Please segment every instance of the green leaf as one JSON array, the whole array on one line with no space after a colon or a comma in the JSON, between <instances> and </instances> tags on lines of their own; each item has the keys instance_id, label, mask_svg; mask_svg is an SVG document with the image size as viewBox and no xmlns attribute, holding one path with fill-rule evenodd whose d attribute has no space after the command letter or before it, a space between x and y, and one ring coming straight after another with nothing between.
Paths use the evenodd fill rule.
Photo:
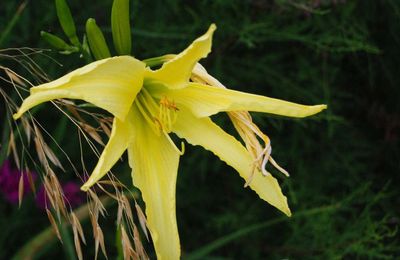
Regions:
<instances>
[{"instance_id":1,"label":"green leaf","mask_svg":"<svg viewBox=\"0 0 400 260\"><path fill-rule=\"evenodd\" d=\"M129 55L131 52L131 34L129 16L129 0L114 0L112 8L111 17L111 22L112 32L114 44L116 51L119 55Z\"/></svg>"},{"instance_id":2,"label":"green leaf","mask_svg":"<svg viewBox=\"0 0 400 260\"><path fill-rule=\"evenodd\" d=\"M90 48L92 53L94 57L98 60L110 57L111 55L103 34L99 27L97 25L95 19L91 18L89 18L86 23L86 32Z\"/></svg>"},{"instance_id":3,"label":"green leaf","mask_svg":"<svg viewBox=\"0 0 400 260\"><path fill-rule=\"evenodd\" d=\"M68 5L65 0L55 0L57 15L61 26L65 34L69 39L72 44L76 46L80 46L80 43L76 34L76 29L74 21L69 8Z\"/></svg>"}]
</instances>

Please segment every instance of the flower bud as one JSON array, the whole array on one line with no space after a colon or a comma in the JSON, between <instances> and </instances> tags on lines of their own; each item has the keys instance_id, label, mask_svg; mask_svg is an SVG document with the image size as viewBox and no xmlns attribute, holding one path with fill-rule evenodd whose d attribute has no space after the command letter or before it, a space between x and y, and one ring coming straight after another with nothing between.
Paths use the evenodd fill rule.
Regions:
<instances>
[{"instance_id":1,"label":"flower bud","mask_svg":"<svg viewBox=\"0 0 400 260\"><path fill-rule=\"evenodd\" d=\"M76 29L74 21L69 8L65 0L55 0L57 15L62 28L65 34L70 40L70 41L73 45L78 46L80 45L78 38L76 34Z\"/></svg>"},{"instance_id":2,"label":"flower bud","mask_svg":"<svg viewBox=\"0 0 400 260\"><path fill-rule=\"evenodd\" d=\"M62 52L68 53L77 52L78 50L78 48L74 46L72 46L68 44L62 39L57 36L50 33L44 32L46 31L41 31L40 35L47 43L57 50L64 51Z\"/></svg>"},{"instance_id":3,"label":"flower bud","mask_svg":"<svg viewBox=\"0 0 400 260\"><path fill-rule=\"evenodd\" d=\"M114 44L116 52L120 55L129 55L131 52L131 34L129 16L129 0L114 0L112 8L111 17L111 25Z\"/></svg>"},{"instance_id":4,"label":"flower bud","mask_svg":"<svg viewBox=\"0 0 400 260\"><path fill-rule=\"evenodd\" d=\"M111 56L106 42L103 34L99 27L97 25L95 19L91 18L89 18L86 23L86 32L90 48L92 53L96 60L107 58Z\"/></svg>"}]
</instances>

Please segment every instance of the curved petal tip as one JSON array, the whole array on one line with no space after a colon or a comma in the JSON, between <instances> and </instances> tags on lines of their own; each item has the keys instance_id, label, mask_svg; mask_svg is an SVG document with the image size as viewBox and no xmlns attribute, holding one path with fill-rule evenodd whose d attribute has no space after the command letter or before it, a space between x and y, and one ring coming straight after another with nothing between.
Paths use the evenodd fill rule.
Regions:
<instances>
[{"instance_id":1,"label":"curved petal tip","mask_svg":"<svg viewBox=\"0 0 400 260\"><path fill-rule=\"evenodd\" d=\"M93 186L87 183L83 184L85 185L82 185L80 189L85 192L86 192L91 188L89 187Z\"/></svg>"},{"instance_id":2,"label":"curved petal tip","mask_svg":"<svg viewBox=\"0 0 400 260\"><path fill-rule=\"evenodd\" d=\"M16 113L12 115L14 116L12 116L14 120L15 120L19 119L22 115L23 114L19 111Z\"/></svg>"}]
</instances>

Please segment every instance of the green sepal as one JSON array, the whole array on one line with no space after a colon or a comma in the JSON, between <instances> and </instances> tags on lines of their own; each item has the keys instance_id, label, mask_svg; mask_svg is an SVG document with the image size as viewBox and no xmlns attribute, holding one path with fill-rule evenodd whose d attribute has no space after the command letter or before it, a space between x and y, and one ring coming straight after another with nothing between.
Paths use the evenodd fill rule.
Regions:
<instances>
[{"instance_id":1,"label":"green sepal","mask_svg":"<svg viewBox=\"0 0 400 260\"><path fill-rule=\"evenodd\" d=\"M86 23L86 32L90 48L93 55L96 60L98 60L106 58L111 57L111 55L103 34L101 30L97 25L95 19L91 18L89 18Z\"/></svg>"},{"instance_id":2,"label":"green sepal","mask_svg":"<svg viewBox=\"0 0 400 260\"><path fill-rule=\"evenodd\" d=\"M50 45L57 50L62 51L61 53L64 54L68 54L76 52L80 51L79 50L76 46L72 46L68 44L62 39L57 36L50 33L44 32L46 31L41 31L40 34L43 40L44 40Z\"/></svg>"},{"instance_id":3,"label":"green sepal","mask_svg":"<svg viewBox=\"0 0 400 260\"><path fill-rule=\"evenodd\" d=\"M113 2L111 16L111 23L112 33L114 45L116 52L120 55L131 55L131 35L129 15L129 0L114 0Z\"/></svg>"},{"instance_id":4,"label":"green sepal","mask_svg":"<svg viewBox=\"0 0 400 260\"><path fill-rule=\"evenodd\" d=\"M69 8L68 5L65 0L55 0L57 15L61 26L65 34L69 39L72 44L76 46L80 46L80 43L76 34L76 29L74 21Z\"/></svg>"}]
</instances>

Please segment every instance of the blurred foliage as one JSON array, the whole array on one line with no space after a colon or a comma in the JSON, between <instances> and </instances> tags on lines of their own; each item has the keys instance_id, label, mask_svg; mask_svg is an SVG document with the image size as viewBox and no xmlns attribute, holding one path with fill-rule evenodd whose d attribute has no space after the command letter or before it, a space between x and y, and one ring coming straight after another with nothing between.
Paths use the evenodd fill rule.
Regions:
<instances>
[{"instance_id":1,"label":"blurred foliage","mask_svg":"<svg viewBox=\"0 0 400 260\"><path fill-rule=\"evenodd\" d=\"M280 178L294 215L292 219L282 219L282 214L262 201L251 191L243 190L243 182L235 172L208 152L196 147L189 147L182 158L177 187L177 214L184 258L216 242L217 238L229 238L229 234L249 228L256 224L273 221L266 226L260 225L248 232L242 232L203 255L201 259L280 259L284 258L351 259L392 259L399 257L400 242L396 232L399 225L400 115L400 75L397 68L400 63L400 2L393 0L336 1L246 0L171 0L135 1L131 2L132 47L134 55L140 59L180 51L214 21L218 26L211 55L202 63L211 73L231 88L307 104L328 103L328 110L320 115L304 120L290 120L283 118L254 115L256 123L271 137L274 157L292 176L288 179ZM27 46L31 47L48 48L47 44L39 38L41 29L62 37L62 31L56 17L55 6L47 0L23 1L5 1L0 6L0 48ZM48 226L47 218L27 198L19 209L0 201L0 258L7 259L36 233ZM112 43L110 20L111 1L69 1L79 37L83 35L86 18L93 17L105 34L106 42ZM74 161L80 162L80 153L76 151L76 128L61 118L59 111L49 109L36 115ZM67 56L49 50L46 55L38 55L35 59L52 79L86 63L77 59L78 53ZM114 243L115 227L112 223L115 208L107 218L106 241L110 246L109 255L115 253ZM25 76L26 71L18 64L0 55L0 64L10 67ZM63 256L62 247L58 242L46 252L46 258ZM216 120L226 129L233 129L225 116L217 116ZM88 241L85 254L90 260L94 251L92 241ZM85 154L88 169L93 168L96 156ZM313 214L301 215L304 211L325 208ZM5 107L1 105L1 119L6 114ZM22 2L27 5L17 14ZM82 147L83 151L89 153L89 147ZM30 78L35 85L39 79ZM63 174L61 178L72 178ZM129 184L128 173L125 182Z\"/></svg>"}]
</instances>

